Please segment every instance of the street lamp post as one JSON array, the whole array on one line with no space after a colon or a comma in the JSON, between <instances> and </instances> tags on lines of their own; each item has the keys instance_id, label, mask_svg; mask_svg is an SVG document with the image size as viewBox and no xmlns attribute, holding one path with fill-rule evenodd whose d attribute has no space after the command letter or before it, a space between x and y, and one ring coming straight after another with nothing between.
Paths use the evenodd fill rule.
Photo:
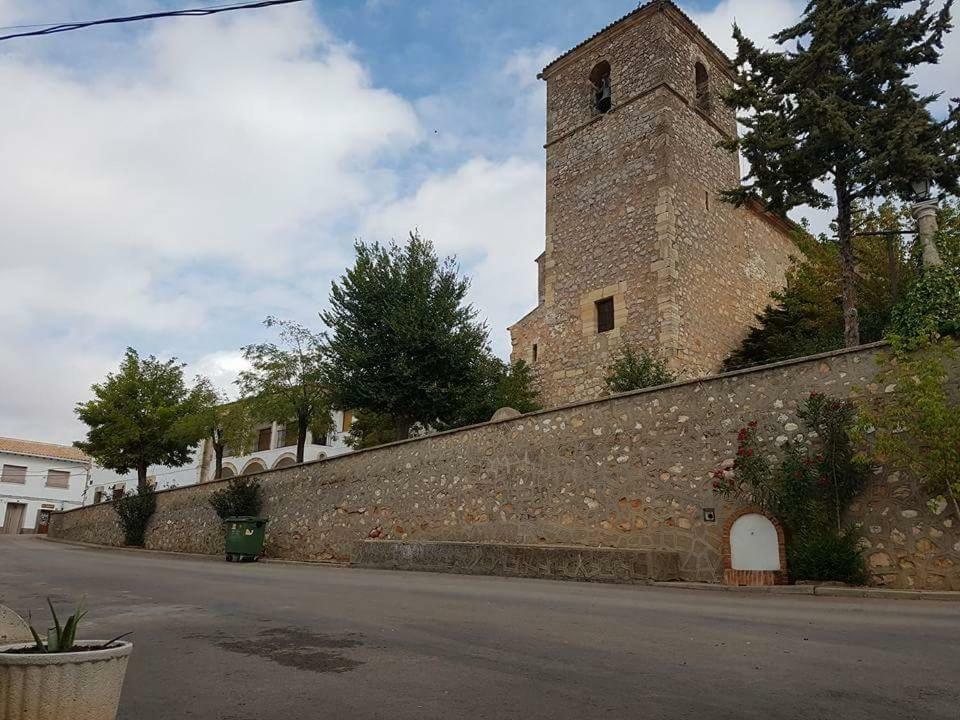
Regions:
<instances>
[{"instance_id":1,"label":"street lamp post","mask_svg":"<svg viewBox=\"0 0 960 720\"><path fill-rule=\"evenodd\" d=\"M938 201L931 196L930 188L932 184L927 180L921 180L913 183L913 188L916 200L912 207L912 214L918 225L918 238L922 248L922 261L924 269L941 265L942 261L937 250L935 239L938 230L937 217Z\"/></svg>"}]
</instances>

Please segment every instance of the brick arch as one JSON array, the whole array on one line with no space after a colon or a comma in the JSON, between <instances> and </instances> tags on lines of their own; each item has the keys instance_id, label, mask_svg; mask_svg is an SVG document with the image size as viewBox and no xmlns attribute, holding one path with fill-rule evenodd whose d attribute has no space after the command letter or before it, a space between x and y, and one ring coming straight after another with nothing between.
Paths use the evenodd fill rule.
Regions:
<instances>
[{"instance_id":1,"label":"brick arch","mask_svg":"<svg viewBox=\"0 0 960 720\"><path fill-rule=\"evenodd\" d=\"M272 469L279 469L292 466L296 464L296 456L291 453L285 453L278 458L274 463Z\"/></svg>"},{"instance_id":2,"label":"brick arch","mask_svg":"<svg viewBox=\"0 0 960 720\"><path fill-rule=\"evenodd\" d=\"M267 467L265 462L259 458L255 457L248 461L243 468L240 474L243 475L254 474L266 471Z\"/></svg>"},{"instance_id":3,"label":"brick arch","mask_svg":"<svg viewBox=\"0 0 960 720\"><path fill-rule=\"evenodd\" d=\"M785 537L783 527L777 518L756 506L746 506L737 510L728 517L723 526L722 545L722 556L724 573L723 582L727 585L741 585L758 586L787 584L788 580L785 545ZM730 532L735 522L742 517L751 514L758 514L768 519L774 527L777 534L780 570L776 571L768 570L733 570L732 565L732 556L730 540Z\"/></svg>"}]
</instances>

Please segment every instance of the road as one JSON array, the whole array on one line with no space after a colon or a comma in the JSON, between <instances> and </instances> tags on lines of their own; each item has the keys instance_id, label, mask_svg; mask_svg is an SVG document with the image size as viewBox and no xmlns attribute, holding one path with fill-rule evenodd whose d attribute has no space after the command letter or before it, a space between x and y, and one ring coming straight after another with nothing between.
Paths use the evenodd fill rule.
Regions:
<instances>
[{"instance_id":1,"label":"road","mask_svg":"<svg viewBox=\"0 0 960 720\"><path fill-rule=\"evenodd\" d=\"M960 719L960 604L947 602L834 599L806 596L754 595L660 588L364 570L271 563L237 565L206 558L84 548L21 535L0 540L0 602L43 619L47 595L64 610L85 595L90 614L80 636L104 639L132 629L134 647L121 702L121 719L210 718L229 720L324 718L644 718L893 718Z\"/></svg>"}]
</instances>

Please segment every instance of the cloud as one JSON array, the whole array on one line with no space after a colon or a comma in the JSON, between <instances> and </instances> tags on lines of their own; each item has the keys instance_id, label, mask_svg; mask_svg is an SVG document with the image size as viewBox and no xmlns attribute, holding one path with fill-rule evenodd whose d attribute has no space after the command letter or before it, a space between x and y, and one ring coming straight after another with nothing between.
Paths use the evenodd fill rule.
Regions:
<instances>
[{"instance_id":1,"label":"cloud","mask_svg":"<svg viewBox=\"0 0 960 720\"><path fill-rule=\"evenodd\" d=\"M540 162L514 159L498 163L475 157L449 174L430 178L412 196L376 208L364 226L363 237L368 240L386 241L403 238L408 230L418 228L422 235L431 240L441 255L456 254L472 280L470 299L488 318L494 349L505 358L510 346L506 328L536 305L536 267L533 261L543 250L544 226L544 170Z\"/></svg>"},{"instance_id":2,"label":"cloud","mask_svg":"<svg viewBox=\"0 0 960 720\"><path fill-rule=\"evenodd\" d=\"M210 349L237 346L259 339L258 323L269 312L301 317L318 309L317 280L340 270L349 256L349 244L364 207L394 195L397 183L396 158L420 143L421 129L412 103L374 84L349 47L337 41L305 5L138 27L110 50L96 72L83 71L43 52L40 44L21 45L0 54L0 84L18 91L6 94L0 127L2 245L0 322L5 334L1 356L5 382L0 399L0 434L29 435L40 439L71 440L80 434L71 409L119 358L128 343L145 353L201 359L196 365L226 382L236 358ZM0 0L0 18L7 22L23 19L23 5Z\"/></svg>"},{"instance_id":3,"label":"cloud","mask_svg":"<svg viewBox=\"0 0 960 720\"><path fill-rule=\"evenodd\" d=\"M736 22L746 35L762 46L772 49L774 44L770 37L775 33L794 23L799 17L806 2L796 0L763 0L762 11L758 11L758 3L754 0L723 0L710 10L690 13L692 17L709 38L731 57L736 55L736 44L732 35L732 27Z\"/></svg>"},{"instance_id":4,"label":"cloud","mask_svg":"<svg viewBox=\"0 0 960 720\"><path fill-rule=\"evenodd\" d=\"M242 351L237 351L216 351L202 356L193 362L188 369L190 373L208 378L218 390L225 394L230 399L234 399L239 395L235 382L241 372L250 369L250 364L243 356Z\"/></svg>"}]
</instances>

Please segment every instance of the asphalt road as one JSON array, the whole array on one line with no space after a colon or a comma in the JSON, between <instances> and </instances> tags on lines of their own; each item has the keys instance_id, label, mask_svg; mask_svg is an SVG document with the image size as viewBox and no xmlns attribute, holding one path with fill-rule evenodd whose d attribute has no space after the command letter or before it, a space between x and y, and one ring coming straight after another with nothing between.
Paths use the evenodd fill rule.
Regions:
<instances>
[{"instance_id":1,"label":"asphalt road","mask_svg":"<svg viewBox=\"0 0 960 720\"><path fill-rule=\"evenodd\" d=\"M655 588L363 570L269 563L238 565L217 560L125 551L102 551L24 537L0 539L0 602L44 620L47 595L63 608L85 596L91 612L80 636L104 639L132 629L134 647L121 702L121 719L216 718L226 720L334 718L689 718L893 718L960 719L960 603L752 595Z\"/></svg>"}]
</instances>

